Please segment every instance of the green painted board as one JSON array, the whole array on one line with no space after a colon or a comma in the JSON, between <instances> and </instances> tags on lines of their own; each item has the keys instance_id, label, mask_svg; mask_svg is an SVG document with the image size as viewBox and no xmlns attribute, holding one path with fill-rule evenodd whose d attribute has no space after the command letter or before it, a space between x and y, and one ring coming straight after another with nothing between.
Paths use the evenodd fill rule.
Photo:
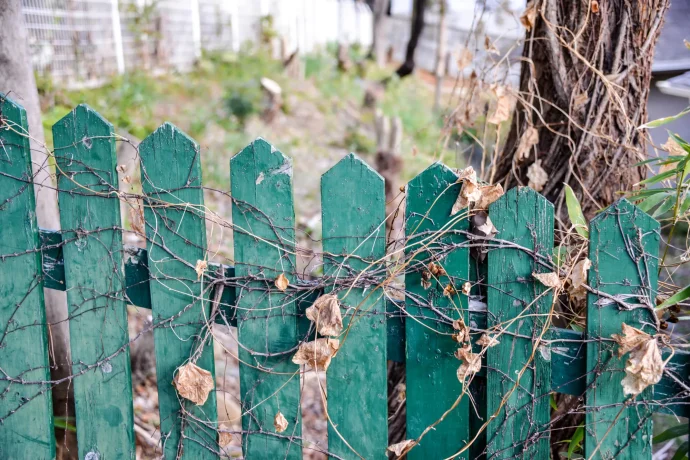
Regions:
<instances>
[{"instance_id":1,"label":"green painted board","mask_svg":"<svg viewBox=\"0 0 690 460\"><path fill-rule=\"evenodd\" d=\"M405 279L407 295L406 309L409 316L406 321L407 438L414 439L452 407L464 389L456 374L461 362L454 356L459 344L452 339L452 320L462 317L469 326L467 296L460 293L463 284L469 280L469 251L466 246L447 251L448 244L459 244L465 241L465 236L458 233L446 233L439 237L437 231L441 229L467 231L468 219L461 213L451 216L451 210L460 190L456 175L444 165L436 162L408 183L406 213L407 256L412 257ZM409 460L445 458L464 448L469 440L469 395L465 395L455 409L436 427L425 435L420 444L408 453ZM428 290L421 283L422 273L432 261L444 268L448 275L432 280ZM451 280L458 292L450 297L444 296L443 291ZM469 458L469 453L466 449L459 458Z\"/></svg>"},{"instance_id":2,"label":"green painted board","mask_svg":"<svg viewBox=\"0 0 690 460\"><path fill-rule=\"evenodd\" d=\"M123 349L129 340L124 292L125 287L122 254L120 203L117 196L118 184L115 142L112 125L86 105L80 105L53 126L54 151L57 167L58 198L61 225L65 242L63 247L65 278L69 316L70 343L73 374L84 373L73 379L79 458L135 458L132 398L132 384L128 346Z\"/></svg>"},{"instance_id":3,"label":"green painted board","mask_svg":"<svg viewBox=\"0 0 690 460\"><path fill-rule=\"evenodd\" d=\"M273 282L282 272L292 284L296 284L295 253L295 224L292 189L292 161L263 139L257 139L231 159L231 186L233 202L234 248L236 277L254 276L258 279L247 283L247 288L236 289L237 309L240 367L240 391L243 410L243 430L248 433L242 441L246 459L297 459L302 458L301 435L300 388L299 367L290 361L298 342L297 308L294 296L289 290L280 293ZM279 411L290 424L284 432L276 433L273 421Z\"/></svg>"},{"instance_id":4,"label":"green painted board","mask_svg":"<svg viewBox=\"0 0 690 460\"><path fill-rule=\"evenodd\" d=\"M536 253L536 257L520 249L509 247L491 250L488 255L487 293L488 323L489 329L500 324L504 332L498 338L501 343L487 350L487 417L493 417L487 428L487 457L509 459L515 458L536 459L549 459L549 437L551 377L550 346L537 343L538 337L549 338L547 334L542 335L552 303L551 293L538 297L547 289L532 277L533 272L548 272L552 269L537 262L539 256L545 261L551 261L554 228L553 205L531 188L519 187L510 190L489 208L489 215L498 232L496 238L513 242ZM527 337L517 337L512 334L519 334Z\"/></svg>"},{"instance_id":5,"label":"green painted board","mask_svg":"<svg viewBox=\"0 0 690 460\"><path fill-rule=\"evenodd\" d=\"M387 411L387 334L385 310L386 304L383 290L375 285L356 288L347 283L335 288L342 305L344 331L340 336L340 347L327 372L327 393L334 396L328 399L328 414L330 418L328 437L328 451L345 458L385 459L388 436ZM323 175L321 179L324 274L335 280L345 278L353 279L360 274L382 268L382 260L385 255L386 226L384 179L354 154L349 154ZM331 287L326 290L330 292L335 289Z\"/></svg>"},{"instance_id":6,"label":"green painted board","mask_svg":"<svg viewBox=\"0 0 690 460\"><path fill-rule=\"evenodd\" d=\"M50 385L43 382L50 381L44 301L39 235L35 212L35 203L26 111L0 93L0 223L0 299L0 368L0 459L51 459L55 457L55 446ZM24 383L7 381L9 379L23 379Z\"/></svg>"},{"instance_id":7,"label":"green painted board","mask_svg":"<svg viewBox=\"0 0 690 460\"><path fill-rule=\"evenodd\" d=\"M635 295L640 297L627 299L627 303L655 305L657 282L659 235L659 223L624 199L615 203L590 222L590 234L589 257L593 264L589 272L589 285L594 289L613 296ZM625 375L624 368L628 355L618 359L615 343L608 341L604 342L592 341L587 346L588 388L585 399L589 409L586 415L585 454L587 458L600 459L650 459L652 455L651 439L652 435L651 407L646 405L623 406L624 401L631 398L624 395L621 382ZM607 338L621 333L623 323L642 329L651 334L655 333L650 311L644 308L622 310L618 304L608 302L601 296L588 293L587 334L588 339ZM651 398L652 393L648 388L637 399Z\"/></svg>"},{"instance_id":8,"label":"green painted board","mask_svg":"<svg viewBox=\"0 0 690 460\"><path fill-rule=\"evenodd\" d=\"M172 383L177 368L187 363L201 344L198 339L204 331L210 314L208 290L199 282L194 268L197 260L204 260L206 255L206 235L199 147L193 140L173 125L166 122L140 144L142 186L145 197L144 210L148 243L148 262L151 280L149 284L154 324L161 324L154 329L154 339L161 425L165 457L173 459L181 452L186 459L206 459L219 457L215 424L217 419L215 391L211 391L205 404L198 406L179 397ZM215 375L212 339L204 342L203 351L195 364ZM192 417L184 416L180 401ZM180 445L182 429L186 437Z\"/></svg>"}]
</instances>

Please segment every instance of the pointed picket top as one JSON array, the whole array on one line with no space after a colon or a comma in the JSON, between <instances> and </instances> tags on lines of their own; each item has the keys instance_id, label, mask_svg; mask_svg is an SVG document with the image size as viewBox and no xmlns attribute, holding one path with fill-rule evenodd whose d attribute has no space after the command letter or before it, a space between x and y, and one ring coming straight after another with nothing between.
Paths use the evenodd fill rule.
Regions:
<instances>
[{"instance_id":1,"label":"pointed picket top","mask_svg":"<svg viewBox=\"0 0 690 460\"><path fill-rule=\"evenodd\" d=\"M232 168L239 168L250 167L258 172L258 176L254 178L256 185L260 185L266 177L267 173L270 175L283 175L292 178L293 168L292 159L280 151L274 146L261 137L257 138L232 157L230 163Z\"/></svg>"},{"instance_id":2,"label":"pointed picket top","mask_svg":"<svg viewBox=\"0 0 690 460\"><path fill-rule=\"evenodd\" d=\"M68 128L79 117L83 115L88 116L88 121L90 126L96 126L101 125L111 130L113 129L113 125L99 113L87 104L85 103L81 103L64 116L53 125Z\"/></svg>"},{"instance_id":3,"label":"pointed picket top","mask_svg":"<svg viewBox=\"0 0 690 460\"><path fill-rule=\"evenodd\" d=\"M489 206L489 214L491 214L491 210L508 205L509 202L514 201L524 196L534 196L536 200L542 201L547 207L552 209L554 208L552 203L542 195L530 187L522 186L514 187L505 192L501 197Z\"/></svg>"},{"instance_id":4,"label":"pointed picket top","mask_svg":"<svg viewBox=\"0 0 690 460\"><path fill-rule=\"evenodd\" d=\"M590 225L595 225L611 216L614 212L623 213L633 213L635 224L642 227L660 227L658 221L625 198L621 198L612 204L603 211L598 214L590 221Z\"/></svg>"},{"instance_id":5,"label":"pointed picket top","mask_svg":"<svg viewBox=\"0 0 690 460\"><path fill-rule=\"evenodd\" d=\"M193 138L175 125L169 122L165 122L156 129L156 130L145 138L140 144L140 148L144 147L144 148L148 147L153 143L161 139L169 139L173 141L181 141L183 146L186 144L198 153L199 145ZM182 150L183 152L190 150Z\"/></svg>"},{"instance_id":6,"label":"pointed picket top","mask_svg":"<svg viewBox=\"0 0 690 460\"><path fill-rule=\"evenodd\" d=\"M17 130L17 128L24 130L22 120L26 120L26 112L23 106L8 96L4 93L0 92L0 129L2 129L7 121L12 122L10 126Z\"/></svg>"},{"instance_id":7,"label":"pointed picket top","mask_svg":"<svg viewBox=\"0 0 690 460\"><path fill-rule=\"evenodd\" d=\"M322 175L322 184L327 177L350 170L353 171L347 173L350 174L358 169L361 170L360 174L365 175L363 174L371 175L372 178L376 178L381 181L385 181L383 177L365 161L356 154L351 152L346 155Z\"/></svg>"},{"instance_id":8,"label":"pointed picket top","mask_svg":"<svg viewBox=\"0 0 690 460\"><path fill-rule=\"evenodd\" d=\"M446 182L457 181L457 174L451 168L440 162L435 162L412 179L408 184L413 187L420 185L422 183L427 186L430 178L439 178L435 181L440 184L442 180ZM431 179L432 184L435 179Z\"/></svg>"}]
</instances>

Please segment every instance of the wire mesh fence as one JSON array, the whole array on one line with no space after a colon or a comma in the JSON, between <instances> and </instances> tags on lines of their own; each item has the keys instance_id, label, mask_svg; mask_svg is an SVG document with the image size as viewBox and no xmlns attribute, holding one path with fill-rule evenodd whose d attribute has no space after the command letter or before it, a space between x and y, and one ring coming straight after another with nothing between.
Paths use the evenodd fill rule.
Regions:
<instances>
[{"instance_id":1,"label":"wire mesh fence","mask_svg":"<svg viewBox=\"0 0 690 460\"><path fill-rule=\"evenodd\" d=\"M280 1L228 0L22 0L23 14L29 37L32 62L37 73L69 86L83 86L96 85L116 74L135 69L188 71L204 51L239 50L243 43L269 42L276 49L297 50L306 54L330 42L340 40L370 45L372 33L372 15L367 6L359 2L340 2L336 0L284 0Z\"/></svg>"}]
</instances>

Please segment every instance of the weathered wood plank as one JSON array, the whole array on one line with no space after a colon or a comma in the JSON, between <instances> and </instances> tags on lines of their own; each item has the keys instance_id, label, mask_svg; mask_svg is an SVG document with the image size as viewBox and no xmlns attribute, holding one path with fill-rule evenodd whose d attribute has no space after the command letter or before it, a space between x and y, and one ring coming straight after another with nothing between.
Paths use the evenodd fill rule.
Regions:
<instances>
[{"instance_id":1,"label":"weathered wood plank","mask_svg":"<svg viewBox=\"0 0 690 460\"><path fill-rule=\"evenodd\" d=\"M538 343L540 338L549 338L546 334L552 302L552 293L543 294L546 288L532 277L532 273L552 271L537 261L551 261L554 227L553 206L543 197L528 187L518 187L510 190L489 208L489 214L498 232L497 237L534 251L533 255L521 249L508 247L491 250L488 255L487 295L488 305L488 326L503 331L499 338L500 343L487 351L487 416L492 418L487 429L487 455L495 458L549 459L549 436L551 376L550 346Z\"/></svg>"},{"instance_id":2,"label":"weathered wood plank","mask_svg":"<svg viewBox=\"0 0 690 460\"><path fill-rule=\"evenodd\" d=\"M446 233L441 236L422 233L442 230L468 230L468 220L465 211L451 217L451 210L460 190L456 175L444 165L438 163L429 167L408 184L406 214L407 254L414 255L405 278L407 292L406 309L410 316L406 320L407 438L415 439L429 426L441 418L456 402L464 388L456 375L461 362L453 355L460 345L451 338L453 332L452 321L461 318L469 325L467 296L460 294L463 283L469 280L469 250L465 247L456 248L449 253L446 245L463 243L464 235ZM469 440L469 395L465 394L456 408L434 429L427 433L419 445L412 449L408 455L409 460L420 459L444 458L454 454L464 447ZM422 283L422 273L426 271L430 262L440 265L448 276L431 277L428 289ZM444 295L443 290L450 282L458 292L449 297ZM467 449L460 458L469 458Z\"/></svg>"},{"instance_id":3,"label":"weathered wood plank","mask_svg":"<svg viewBox=\"0 0 690 460\"><path fill-rule=\"evenodd\" d=\"M50 384L40 383L50 381L48 354L39 236L36 218L27 118L24 108L0 94L0 223L0 325L0 440L0 458L16 459L29 457L35 459L53 459L55 455L51 393ZM8 380L21 379L23 383Z\"/></svg>"},{"instance_id":4,"label":"weathered wood plank","mask_svg":"<svg viewBox=\"0 0 690 460\"><path fill-rule=\"evenodd\" d=\"M344 458L352 458L357 455L365 459L385 458L388 437L387 410L387 352L385 301L383 289L372 286L366 289L343 286L326 290L337 293L343 310L344 333L340 336L340 347L327 372L328 414L330 418L328 437L329 451ZM362 273L382 268L381 261L385 255L385 195L383 178L354 154L349 154L323 175L321 180L324 265L324 275L334 278L355 277Z\"/></svg>"},{"instance_id":5,"label":"weathered wood plank","mask_svg":"<svg viewBox=\"0 0 690 460\"><path fill-rule=\"evenodd\" d=\"M245 287L236 291L237 307L240 367L240 389L243 412L243 429L250 433L242 439L245 458L266 458L299 459L302 455L300 442L292 437L301 437L300 386L299 367L290 361L298 342L297 310L293 293L279 291L273 281L282 273L292 284L296 283L294 213L292 189L292 161L262 139L257 139L231 159L231 187L233 199L234 248L236 276L241 277L256 277L255 281L247 282ZM277 434L273 420L280 411L290 424L284 432Z\"/></svg>"},{"instance_id":6,"label":"weathered wood plank","mask_svg":"<svg viewBox=\"0 0 690 460\"><path fill-rule=\"evenodd\" d=\"M54 149L56 161L60 221L66 243L62 246L69 317L70 343L73 374L80 374L73 380L79 458L135 458L132 399L132 386L128 342L127 312L124 297L125 284L123 267L120 204L117 196L118 182L114 133L112 125L86 105L80 105L53 126Z\"/></svg>"},{"instance_id":7,"label":"weathered wood plank","mask_svg":"<svg viewBox=\"0 0 690 460\"><path fill-rule=\"evenodd\" d=\"M624 310L618 304L604 301L601 306L603 296L590 293L588 297L587 336L592 341L587 344L587 380L588 388L585 399L588 410L586 416L585 457L596 459L649 459L652 455L651 442L652 434L651 407L645 404L624 406L624 402L631 398L624 395L621 382L625 376L624 368L627 357L618 358L615 343L604 339L610 339L613 334L621 334L622 322L652 334L656 333L654 317L648 308L639 308ZM624 199L615 203L593 219L590 225L589 257L593 264L589 272L589 284L593 289L612 296L628 295L639 296L628 299L629 303L655 305L657 282L659 235L659 223ZM653 393L647 389L638 399L648 399Z\"/></svg>"},{"instance_id":8,"label":"weathered wood plank","mask_svg":"<svg viewBox=\"0 0 690 460\"><path fill-rule=\"evenodd\" d=\"M177 368L185 364L193 357L198 358L196 365L214 374L214 364L212 340L205 332L210 311L207 289L197 279L195 268L196 261L206 259L206 236L199 148L195 142L173 125L165 123L140 144L142 186L145 197L144 208L148 246L152 314L155 325L154 336L161 428L166 458L176 458L181 451L187 459L218 458L215 425L217 419L215 390L211 392L205 404L198 406L181 398L172 384Z\"/></svg>"}]
</instances>

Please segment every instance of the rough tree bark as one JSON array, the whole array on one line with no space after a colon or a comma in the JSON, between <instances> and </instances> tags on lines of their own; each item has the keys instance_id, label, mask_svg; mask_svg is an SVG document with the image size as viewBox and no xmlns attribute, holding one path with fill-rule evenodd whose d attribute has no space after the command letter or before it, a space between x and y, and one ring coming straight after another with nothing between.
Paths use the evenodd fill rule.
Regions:
<instances>
[{"instance_id":1,"label":"rough tree bark","mask_svg":"<svg viewBox=\"0 0 690 460\"><path fill-rule=\"evenodd\" d=\"M27 34L22 17L20 0L4 0L0 12L0 92L7 94L26 109L29 126L30 144L36 196L37 218L40 228L59 229L60 225L57 203L57 196L53 179L49 170L48 153L45 147L38 93L29 54ZM50 327L49 336L51 343L51 378L58 379L67 376L71 373L66 297L64 292L45 289L46 317ZM69 381L53 389L53 402L56 415L63 416L70 414ZM69 438L66 444L71 445Z\"/></svg>"},{"instance_id":2,"label":"rough tree bark","mask_svg":"<svg viewBox=\"0 0 690 460\"><path fill-rule=\"evenodd\" d=\"M523 22L534 25L527 33L523 54L519 96L510 131L505 146L495 162L494 181L508 187L528 184L527 170L537 160L549 176L542 193L557 206L557 215L564 223L563 183L569 184L580 198L585 215L591 218L596 211L612 203L618 196L616 192L629 190L645 176L644 168L632 166L645 157L645 133L635 128L646 121L653 54L669 0L630 1L626 0L534 0L529 3ZM530 126L539 132L539 141L522 160L517 155L521 139Z\"/></svg>"},{"instance_id":3,"label":"rough tree bark","mask_svg":"<svg viewBox=\"0 0 690 460\"><path fill-rule=\"evenodd\" d=\"M409 75L413 72L415 65L415 59L414 61L415 51L424 27L424 15L428 0L414 0L413 7L413 14L411 20L411 29L406 51L405 62L395 71L401 79L402 78Z\"/></svg>"},{"instance_id":4,"label":"rough tree bark","mask_svg":"<svg viewBox=\"0 0 690 460\"><path fill-rule=\"evenodd\" d=\"M529 184L528 168L539 160L549 178L541 192L555 204L559 227L566 229L570 226L563 196L564 183L569 184L577 194L587 218L592 218L596 212L614 202L619 196L616 192L630 190L645 177L645 169L633 166L645 157L645 132L635 129L647 120L647 107L654 50L670 0L629 1L625 0L535 0L529 3L522 21L531 28L526 35L520 81L520 89L510 131L505 146L495 162L494 182L502 183L505 188ZM577 426L583 421L582 414L576 410L580 403L576 397L558 395L558 408L552 416L551 444L553 457L558 458L563 446L562 441L571 438ZM538 142L523 155L527 131L536 128Z\"/></svg>"}]
</instances>

